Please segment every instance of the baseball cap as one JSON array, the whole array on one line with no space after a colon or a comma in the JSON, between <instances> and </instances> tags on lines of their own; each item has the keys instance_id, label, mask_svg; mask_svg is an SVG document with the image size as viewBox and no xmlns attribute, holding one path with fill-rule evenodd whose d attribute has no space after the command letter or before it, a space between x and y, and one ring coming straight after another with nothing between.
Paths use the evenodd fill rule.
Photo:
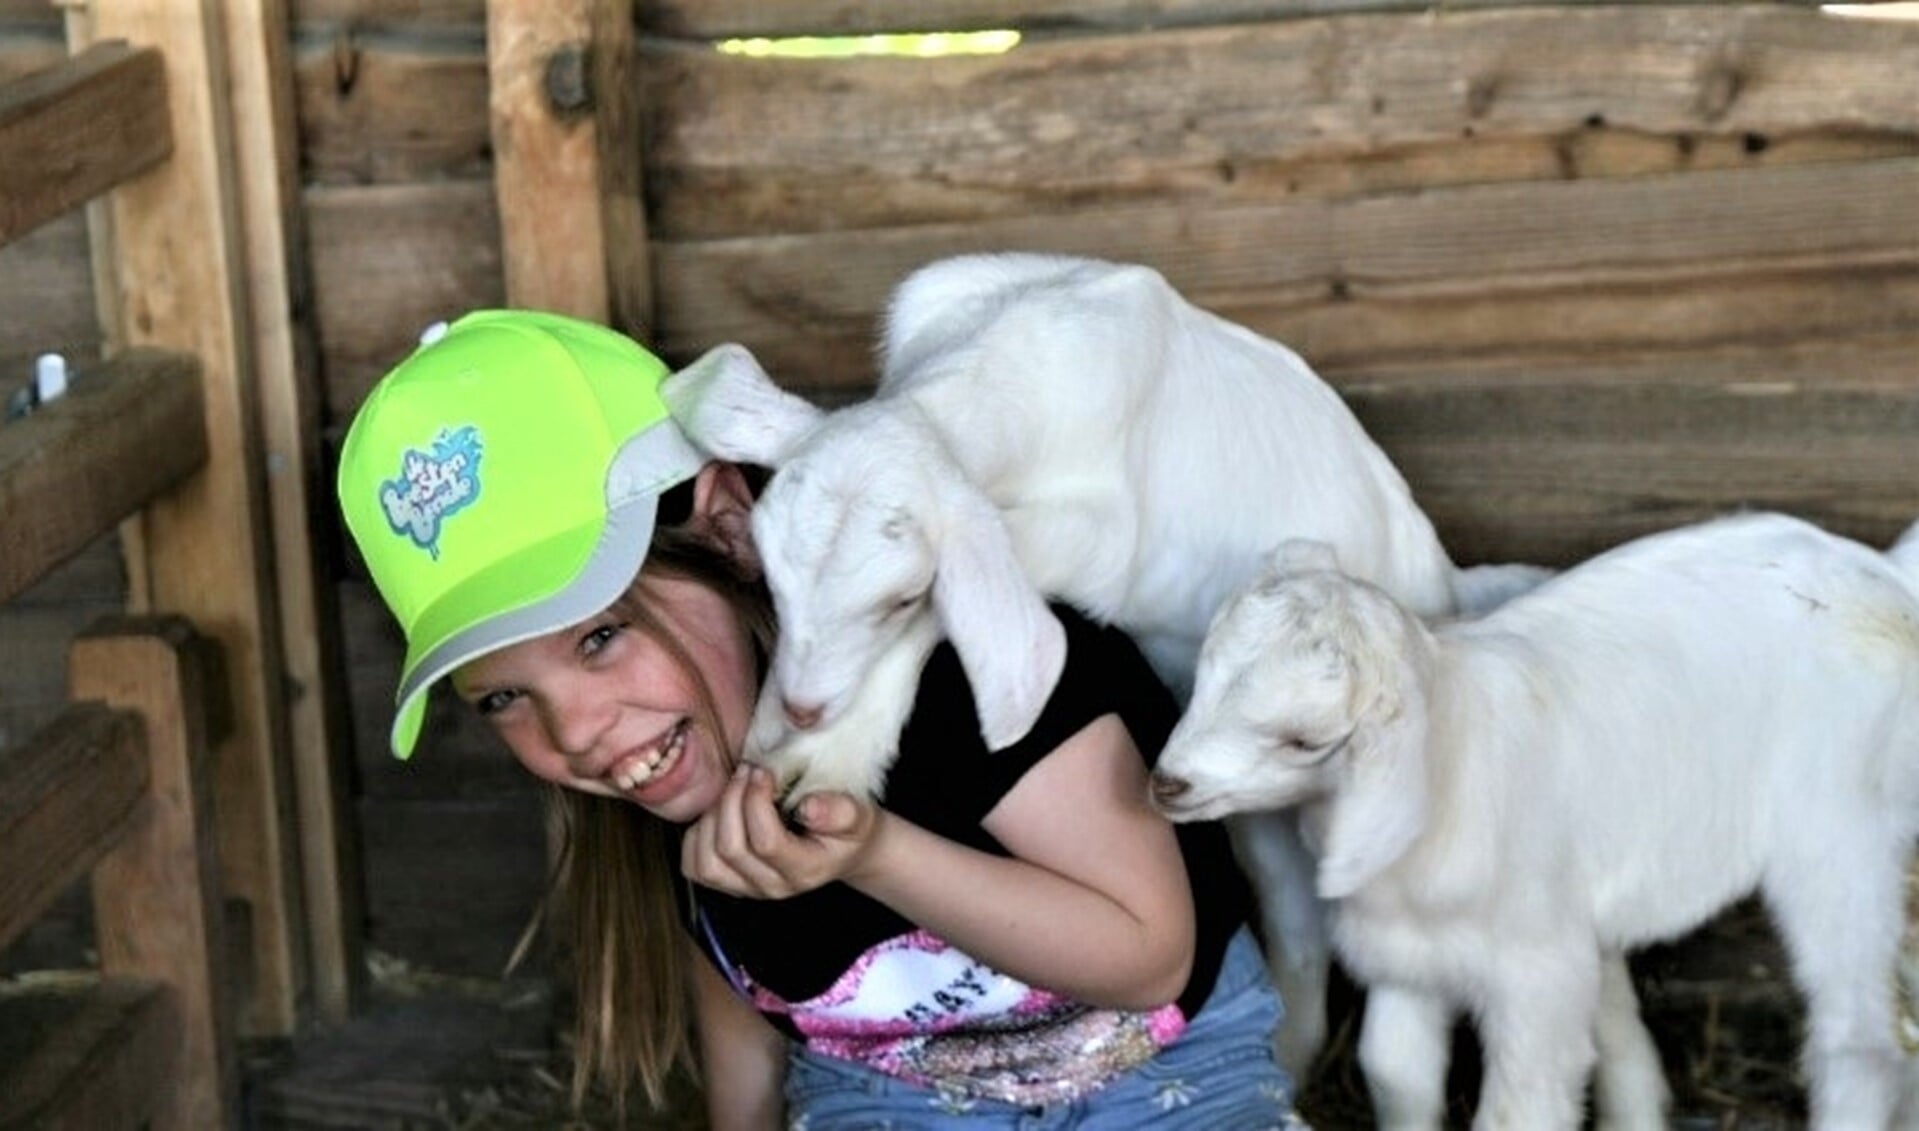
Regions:
<instances>
[{"instance_id":1,"label":"baseball cap","mask_svg":"<svg viewBox=\"0 0 1919 1131\"><path fill-rule=\"evenodd\" d=\"M704 460L670 418L659 390L668 366L627 336L587 321L527 310L480 310L428 331L415 351L381 379L355 415L342 446L336 489L345 522L385 602L403 628L407 644L391 733L392 751L402 761L410 756L420 731L430 686L469 659L586 619L606 608L628 588L648 552L660 493L694 476Z\"/></svg>"}]
</instances>

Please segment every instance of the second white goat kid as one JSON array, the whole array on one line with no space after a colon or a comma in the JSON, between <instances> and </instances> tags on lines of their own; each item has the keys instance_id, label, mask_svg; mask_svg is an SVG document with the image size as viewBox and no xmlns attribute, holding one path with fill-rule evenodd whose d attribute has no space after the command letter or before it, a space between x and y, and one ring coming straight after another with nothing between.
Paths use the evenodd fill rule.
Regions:
<instances>
[{"instance_id":1,"label":"second white goat kid","mask_svg":"<svg viewBox=\"0 0 1919 1131\"><path fill-rule=\"evenodd\" d=\"M1283 537L1311 537L1335 544L1353 569L1425 616L1452 613L1458 591L1468 604L1497 602L1497 587L1531 585L1543 573L1526 567L1457 572L1404 480L1338 396L1290 349L1188 303L1152 268L1057 256L1005 254L952 257L917 270L896 291L888 312L881 383L873 399L829 414L778 388L741 347L721 346L671 379L664 391L688 436L714 455L778 469L754 508L753 532L778 611L782 635L748 738L748 756L773 768L795 797L820 788L878 792L925 660L942 633L952 638L974 688L987 745L996 749L1023 736L1047 700L1062 664L1060 631L1037 594L1065 600L1128 632L1182 698L1212 611ZM1255 879L1275 974L1289 1011L1281 1058L1298 1076L1321 1041L1329 944L1290 819L1261 813L1234 824L1235 847Z\"/></svg>"},{"instance_id":2,"label":"second white goat kid","mask_svg":"<svg viewBox=\"0 0 1919 1131\"><path fill-rule=\"evenodd\" d=\"M1320 857L1318 889L1332 904L1336 950L1370 993L1358 1052L1382 1127L1439 1127L1450 1022L1462 1010L1475 1020L1487 1060L1475 1128L1574 1128L1596 1059L1601 1125L1664 1127L1658 1063L1640 1025L1621 957L1631 948L1680 935L1756 888L1774 915L1808 1006L1806 1066L1815 1128L1888 1128L1914 1069L1897 1042L1894 972L1903 923L1903 875L1919 822L1919 535L1911 530L1887 555L1781 515L1743 515L1642 538L1577 566L1479 619L1428 627L1377 588L1338 572L1326 547L1290 546L1220 611L1204 645L1190 708L1167 743L1154 780L1155 800L1176 821L1298 806Z\"/></svg>"}]
</instances>

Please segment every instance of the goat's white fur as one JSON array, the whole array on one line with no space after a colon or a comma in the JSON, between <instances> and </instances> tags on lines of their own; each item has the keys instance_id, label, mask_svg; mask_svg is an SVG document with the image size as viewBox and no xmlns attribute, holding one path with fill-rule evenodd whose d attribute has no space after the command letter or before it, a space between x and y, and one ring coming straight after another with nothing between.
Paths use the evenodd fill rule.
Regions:
<instances>
[{"instance_id":1,"label":"goat's white fur","mask_svg":"<svg viewBox=\"0 0 1919 1131\"><path fill-rule=\"evenodd\" d=\"M1020 570L1033 588L1128 630L1176 693L1186 694L1201 636L1216 606L1283 537L1312 537L1337 545L1352 568L1425 615L1490 604L1544 576L1529 566L1457 572L1400 475L1334 392L1291 350L1188 303L1149 267L1054 256L1008 254L948 258L916 271L896 290L887 317L881 385L871 400L827 415L777 388L739 347L721 347L669 382L665 393L689 436L718 455L779 468L755 509L754 534L778 608L782 638L749 735L748 753L793 783L789 797L820 789L878 792L938 625L953 638L973 683L987 744L995 750L1023 736L1048 698L1060 666L1056 622L1010 590ZM1269 953L1289 1010L1281 1058L1302 1073L1323 1037L1328 946L1306 859L1286 818L1255 814L1233 825L1235 846L1260 892ZM806 730L788 725L786 708L820 721Z\"/></svg>"},{"instance_id":2,"label":"goat's white fur","mask_svg":"<svg viewBox=\"0 0 1919 1131\"><path fill-rule=\"evenodd\" d=\"M1895 958L1903 928L1903 874L1919 823L1919 543L1911 532L1887 555L1781 515L1726 518L1644 538L1580 565L1477 620L1425 626L1377 588L1335 571L1326 548L1288 546L1219 612L1204 645L1191 704L1161 756L1154 793L1175 820L1298 806L1320 855L1319 892L1331 900L1337 950L1370 993L1359 1053L1383 1127L1439 1127L1449 1021L1460 1010L1474 1017L1487 1054L1476 1128L1575 1128L1585 1079L1598 1060L1602 1125L1663 1127L1663 1086L1621 963L1629 948L1679 935L1754 889L1769 903L1808 1001L1811 1112L1818 1128L1888 1128L1913 1075L1896 1039Z\"/></svg>"}]
</instances>

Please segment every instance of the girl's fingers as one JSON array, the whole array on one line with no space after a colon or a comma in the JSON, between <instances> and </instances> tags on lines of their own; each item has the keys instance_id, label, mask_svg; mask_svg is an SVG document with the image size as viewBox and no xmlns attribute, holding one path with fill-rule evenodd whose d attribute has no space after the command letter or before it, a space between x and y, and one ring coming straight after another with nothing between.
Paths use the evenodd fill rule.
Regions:
<instances>
[{"instance_id":1,"label":"girl's fingers","mask_svg":"<svg viewBox=\"0 0 1919 1131\"><path fill-rule=\"evenodd\" d=\"M721 798L704 820L712 823L712 849L719 859L751 886L753 895L776 897L791 893L791 888L778 866L768 855L781 847L777 841L768 842L763 829L764 811L771 810L770 787L763 772L744 766L727 785Z\"/></svg>"}]
</instances>

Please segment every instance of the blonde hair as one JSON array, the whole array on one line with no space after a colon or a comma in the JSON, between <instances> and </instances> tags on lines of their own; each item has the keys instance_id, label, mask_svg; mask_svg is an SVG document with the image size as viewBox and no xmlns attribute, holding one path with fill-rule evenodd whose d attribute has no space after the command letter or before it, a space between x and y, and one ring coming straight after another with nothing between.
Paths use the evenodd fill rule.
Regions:
<instances>
[{"instance_id":1,"label":"blonde hair","mask_svg":"<svg viewBox=\"0 0 1919 1131\"><path fill-rule=\"evenodd\" d=\"M667 823L629 802L551 786L548 795L549 821L559 843L547 899L514 952L517 963L543 921L554 921L570 958L577 1003L572 1091L576 1107L595 1081L606 1089L623 1117L626 1097L636 1082L652 1107L664 1106L670 1079L678 1069L697 1077L698 1064L692 1037L694 971L686 966L693 953L676 898L677 844ZM771 650L775 624L770 598L759 580L709 542L683 529L660 527L643 570L614 606L632 627L658 641L698 689L700 724L712 735L722 734L717 703L682 641L648 609L648 579L671 576L704 584L729 601L755 645L762 663Z\"/></svg>"}]
</instances>

